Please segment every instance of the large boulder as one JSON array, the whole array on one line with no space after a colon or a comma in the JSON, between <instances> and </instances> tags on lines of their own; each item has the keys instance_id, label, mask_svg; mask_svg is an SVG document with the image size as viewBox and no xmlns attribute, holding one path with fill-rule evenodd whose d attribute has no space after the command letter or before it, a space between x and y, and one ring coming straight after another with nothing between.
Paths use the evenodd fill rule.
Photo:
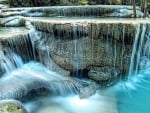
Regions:
<instances>
[{"instance_id":1,"label":"large boulder","mask_svg":"<svg viewBox=\"0 0 150 113\"><path fill-rule=\"evenodd\" d=\"M29 113L27 111L19 101L13 100L3 100L1 101L0 102L0 113Z\"/></svg>"}]
</instances>

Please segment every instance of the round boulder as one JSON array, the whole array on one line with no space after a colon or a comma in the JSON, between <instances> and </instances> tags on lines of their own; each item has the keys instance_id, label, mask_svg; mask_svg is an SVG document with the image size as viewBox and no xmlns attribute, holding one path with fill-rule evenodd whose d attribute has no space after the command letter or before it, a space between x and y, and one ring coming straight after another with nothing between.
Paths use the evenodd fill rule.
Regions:
<instances>
[{"instance_id":1,"label":"round boulder","mask_svg":"<svg viewBox=\"0 0 150 113\"><path fill-rule=\"evenodd\" d=\"M4 100L0 101L0 113L27 113L27 111L20 102L19 102L15 100Z\"/></svg>"}]
</instances>

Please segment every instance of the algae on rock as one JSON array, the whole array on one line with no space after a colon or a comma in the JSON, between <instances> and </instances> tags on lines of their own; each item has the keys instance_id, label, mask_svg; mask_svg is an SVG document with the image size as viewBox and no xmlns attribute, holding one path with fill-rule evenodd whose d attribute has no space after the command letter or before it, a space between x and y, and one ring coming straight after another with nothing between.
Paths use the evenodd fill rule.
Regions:
<instances>
[{"instance_id":1,"label":"algae on rock","mask_svg":"<svg viewBox=\"0 0 150 113\"><path fill-rule=\"evenodd\" d=\"M13 100L3 100L1 101L0 102L0 113L27 113L27 111L19 101Z\"/></svg>"}]
</instances>

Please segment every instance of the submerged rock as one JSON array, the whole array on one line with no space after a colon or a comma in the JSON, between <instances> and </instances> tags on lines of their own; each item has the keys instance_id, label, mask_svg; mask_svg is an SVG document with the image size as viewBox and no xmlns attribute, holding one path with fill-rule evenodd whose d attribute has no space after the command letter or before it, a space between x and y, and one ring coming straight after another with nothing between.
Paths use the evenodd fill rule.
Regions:
<instances>
[{"instance_id":1,"label":"submerged rock","mask_svg":"<svg viewBox=\"0 0 150 113\"><path fill-rule=\"evenodd\" d=\"M19 101L13 100L3 100L1 101L0 102L0 113L29 113L27 111Z\"/></svg>"},{"instance_id":2,"label":"submerged rock","mask_svg":"<svg viewBox=\"0 0 150 113\"><path fill-rule=\"evenodd\" d=\"M89 72L88 74L89 78L94 80L97 81L103 81L110 80L116 78L119 74L120 73L117 69L112 67L106 67L108 66L104 67L92 67Z\"/></svg>"},{"instance_id":3,"label":"submerged rock","mask_svg":"<svg viewBox=\"0 0 150 113\"><path fill-rule=\"evenodd\" d=\"M86 87L80 91L79 96L81 98L87 98L95 94L97 89L96 88L94 85L91 85Z\"/></svg>"}]
</instances>

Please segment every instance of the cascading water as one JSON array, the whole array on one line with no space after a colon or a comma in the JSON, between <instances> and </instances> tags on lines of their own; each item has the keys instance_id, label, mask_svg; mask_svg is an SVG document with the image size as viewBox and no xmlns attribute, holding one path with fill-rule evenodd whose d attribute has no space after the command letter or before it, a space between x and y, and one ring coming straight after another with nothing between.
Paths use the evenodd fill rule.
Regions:
<instances>
[{"instance_id":1,"label":"cascading water","mask_svg":"<svg viewBox=\"0 0 150 113\"><path fill-rule=\"evenodd\" d=\"M125 19L118 20L96 19L91 17L100 17L104 15L110 16L115 15L121 15L122 7L119 8L117 13L114 12L115 6L105 11L105 7L99 8L99 6L87 6L69 7L63 6L65 7L57 7L34 9L19 9L17 13L21 10L21 15L31 16L37 14L61 17L70 16L89 16L90 19L84 18L83 19L77 18L46 18L45 20L41 18L23 18L26 23L26 27L30 31L26 34L25 34L2 40L2 45L6 50L0 50L0 59L2 70L7 71L0 80L0 99L18 99L23 102L29 113L73 113L85 112L88 113L133 113L137 112L141 113L150 111L149 107L141 105L139 102L146 102L148 106L150 102L142 98L144 95L147 99L150 85L149 81L150 65L150 37L146 38L146 34L149 34L149 30L144 22L145 20L141 22L134 21L129 19L129 23ZM84 70L88 71L82 75L87 77L80 79L63 76L64 72L75 72L73 76L80 78L78 71L82 71ZM123 77L129 69L129 76L127 80L122 80ZM95 91L104 83L104 86L111 88L99 89L95 95ZM119 76L120 77L116 84L112 86L113 82L111 82ZM77 96L70 96L70 95L79 94L80 98ZM128 63L128 57L131 57L130 63ZM54 70L60 74L56 73L50 70ZM95 77L90 78L89 74ZM107 14L103 13L107 11ZM130 47L133 47L132 51ZM34 62L39 61L40 63ZM129 105L133 107L132 109ZM66 97L59 97L64 96Z\"/></svg>"},{"instance_id":2,"label":"cascading water","mask_svg":"<svg viewBox=\"0 0 150 113\"><path fill-rule=\"evenodd\" d=\"M142 46L143 48L143 43L145 35L146 29L146 25L145 24L141 26L139 23L136 28L136 32L137 32L135 37L135 41L133 47L131 58L130 68L129 71L129 78L132 73L133 75L133 71L136 75L138 71L139 61L141 56ZM139 29L142 29L142 31L141 35L140 32L141 30Z\"/></svg>"},{"instance_id":3,"label":"cascading water","mask_svg":"<svg viewBox=\"0 0 150 113\"><path fill-rule=\"evenodd\" d=\"M11 51L10 49L5 50L7 49L4 50L0 50L0 57L1 67L4 72L9 73L17 68L21 67L22 65L23 67L23 62L21 58L19 58L21 57Z\"/></svg>"},{"instance_id":4,"label":"cascading water","mask_svg":"<svg viewBox=\"0 0 150 113\"><path fill-rule=\"evenodd\" d=\"M72 61L74 62L72 62L74 69L75 72L73 72L73 76L77 76L76 77L78 76L78 71L79 67L78 69L79 65L78 67L79 63L79 58L78 60L79 56L78 50L79 48L77 47L79 47L77 42L78 38L77 33L77 26L74 22L72 25L73 29L72 27L73 31L73 37L74 43L73 41L74 45L73 43L74 48L73 46L74 50L73 51L74 53L72 57ZM80 60L80 62L81 62L81 61Z\"/></svg>"},{"instance_id":5,"label":"cascading water","mask_svg":"<svg viewBox=\"0 0 150 113\"><path fill-rule=\"evenodd\" d=\"M72 94L76 94L80 92L80 89L89 84L84 83L83 87L82 84L82 83L83 82L79 83L75 80L71 79L72 78L66 77L60 76L60 75L47 69L42 65L40 63L32 62L31 62L26 64L23 67L13 71L6 76L0 79L0 99L16 99L14 98L20 99L24 98L25 100L25 96L30 95L32 96L32 91L35 91L43 88L44 89L48 89L46 90L50 92L45 92L45 94L49 95L53 93L56 95L67 96L65 95ZM40 90L43 92L37 91L37 95L38 93L44 93L44 90Z\"/></svg>"},{"instance_id":6,"label":"cascading water","mask_svg":"<svg viewBox=\"0 0 150 113\"><path fill-rule=\"evenodd\" d=\"M93 96L92 98L99 98L104 99L103 104L103 105L107 107L110 106L114 106L110 109L113 110L116 112L119 110L119 113L123 113L127 111L125 111L123 105L126 106L128 106L125 104L133 104L137 102L135 99L131 99L133 100L129 103L125 101L125 99L129 99L134 95L135 95L134 91L136 91L141 88L141 90L144 90L145 84L143 83L141 83L141 81L145 81L145 74L147 74L149 72L146 68L145 72L143 71L139 72L139 69L145 68L145 66L142 66L141 68L141 62L145 63L144 62L146 61L141 61L141 59L145 58L143 54L141 53L147 54L149 54L145 51L150 49L149 48L148 44L149 40L147 39L146 45L145 42L145 36L146 32L150 32L145 30L147 30L146 24L137 24L136 29L135 41L134 41L132 53L131 58L130 70L129 75L129 79L126 81L122 81L113 87L103 92L101 90L97 97ZM97 105L94 103L99 103L97 101L93 101L93 99L87 99L80 100L79 98L75 97L67 97L65 98L55 98L51 100L51 99L46 101L48 102L51 101L53 102L48 104L58 104L55 110L60 108L57 108L60 104L61 107L63 103L59 102L61 99L65 102L66 102L70 103L65 106L70 106L73 107L75 103L82 103L83 107L79 108L84 110L85 105L86 107L95 106L95 108L98 104ZM36 109L35 105L40 103L42 101L43 106L41 109L41 111L39 110L36 111L36 113L46 112L48 111L43 111L47 109L49 110L50 108L51 110L53 109L48 106L44 104L46 103L39 99L34 102L29 103L25 103L26 108L30 110L29 111L32 109L34 109L32 112ZM78 58L79 43L78 43L75 41L78 36L77 35L76 29L76 25L73 24L73 33L75 40L74 38L73 49L74 55ZM45 48L42 48L46 50L46 52L47 56L50 57L51 55L50 51L48 50L52 47L49 48L48 43L42 42L44 43L39 43L42 44L38 46L43 47ZM117 53L117 47L115 46L113 46L114 55L112 55L116 57L113 60L113 64L112 66L116 67ZM73 111L71 110L78 112L78 108L77 106L70 110ZM74 63L73 63L75 66L75 69L79 70L78 69L78 65L76 65L74 64L78 63L78 61ZM58 35L60 39L57 40L60 41L61 41L61 32L59 32ZM90 109L88 112L90 113L91 112L98 113L92 109ZM63 106L64 108L60 110L61 112L65 109L70 112L68 109ZM63 48L57 48L58 51L61 52L61 49ZM103 112L108 112L110 111L104 110L100 110ZM125 32L123 29L123 37L125 38L124 33ZM125 49L124 44L123 42L123 45L122 48ZM119 108L117 108L115 104L117 104ZM134 109L130 108L128 108L132 111ZM123 52L120 54L124 54L123 53L124 50L120 51ZM110 100L109 99L105 99L109 97L110 95ZM135 109L138 106L134 105ZM137 98L141 95L136 95L137 97ZM113 100L112 104L111 102L110 104L109 101L112 101ZM42 46L45 44L47 44L46 46ZM142 47L144 47L144 53ZM53 36L49 38L54 38ZM121 104L119 103L123 102L123 104ZM108 101L108 103L107 104L106 100ZM30 106L31 104L32 103L32 107ZM146 110L149 110L147 107ZM124 42L124 40L124 39L122 39L123 41ZM56 85L55 85L56 87L58 86ZM103 94L104 96L104 97L102 96ZM121 100L118 99L122 98L121 99ZM140 111L141 113L143 112L141 111ZM145 43L145 48L144 46ZM41 58L42 60L42 55Z\"/></svg>"},{"instance_id":7,"label":"cascading water","mask_svg":"<svg viewBox=\"0 0 150 113\"><path fill-rule=\"evenodd\" d=\"M2 42L2 43L5 49L6 48L8 47L11 48L11 50L21 56L24 62L29 62L27 61L33 60L34 56L33 54L32 45L31 41L29 33L29 34L21 35L17 36L13 38L11 38L7 40ZM17 47L16 45L17 43Z\"/></svg>"},{"instance_id":8,"label":"cascading water","mask_svg":"<svg viewBox=\"0 0 150 113\"><path fill-rule=\"evenodd\" d=\"M150 91L149 88L150 88L150 84L149 79L150 79L149 75L150 71L150 60L148 56L149 56L149 34L150 32L148 28L148 25L144 24L140 26L138 23L137 29L137 33L135 37L135 41L133 47L132 55L131 60L130 69L133 68L132 69L132 73L131 70L130 70L128 80L126 81L121 82L112 88L117 91L116 92L118 99L118 103L119 113L128 113L126 112L135 113L135 112L142 113L146 113L150 111L150 109L148 105L150 104L149 95L148 95ZM134 54L134 58L133 56ZM143 30L140 30L141 29ZM138 38L140 39L137 39ZM128 100L130 101L127 101Z\"/></svg>"},{"instance_id":9,"label":"cascading water","mask_svg":"<svg viewBox=\"0 0 150 113\"><path fill-rule=\"evenodd\" d=\"M48 91L48 95L53 93L57 95L65 96L69 94L79 94L84 88L88 89L89 84L80 80L76 80L69 77L60 76L60 75L47 69L42 65L37 63L31 62L24 64L23 65L21 57L10 51L6 47L6 54L8 50L10 55L3 55L5 54L2 50L1 54L2 66L10 73L6 73L4 74L5 76L1 79L0 90L1 94L0 95L0 99L13 99L17 98L22 100L23 97L30 95L32 95L32 92L40 92L36 90L44 89ZM27 22L26 25L29 30L30 28L29 36L25 35L25 37L20 36L22 37L20 39L26 47L30 47L29 50L25 49L25 52L29 52L30 53L26 55L32 55L32 57L27 57L29 61L38 59L35 53L35 42L39 42L40 37L35 29L30 22ZM5 47L7 46L12 48L12 51L20 53L21 52L18 47L14 46L14 42L20 40L12 39L8 39L8 42L7 42L2 45ZM45 49L49 59L50 55L47 45L40 42L38 46L39 46ZM32 45L28 46L28 43L26 43L26 39ZM19 69L14 69L15 65ZM22 43L18 45L23 47ZM52 65L52 62L49 62L49 65ZM11 81L12 83L9 82Z\"/></svg>"}]
</instances>

